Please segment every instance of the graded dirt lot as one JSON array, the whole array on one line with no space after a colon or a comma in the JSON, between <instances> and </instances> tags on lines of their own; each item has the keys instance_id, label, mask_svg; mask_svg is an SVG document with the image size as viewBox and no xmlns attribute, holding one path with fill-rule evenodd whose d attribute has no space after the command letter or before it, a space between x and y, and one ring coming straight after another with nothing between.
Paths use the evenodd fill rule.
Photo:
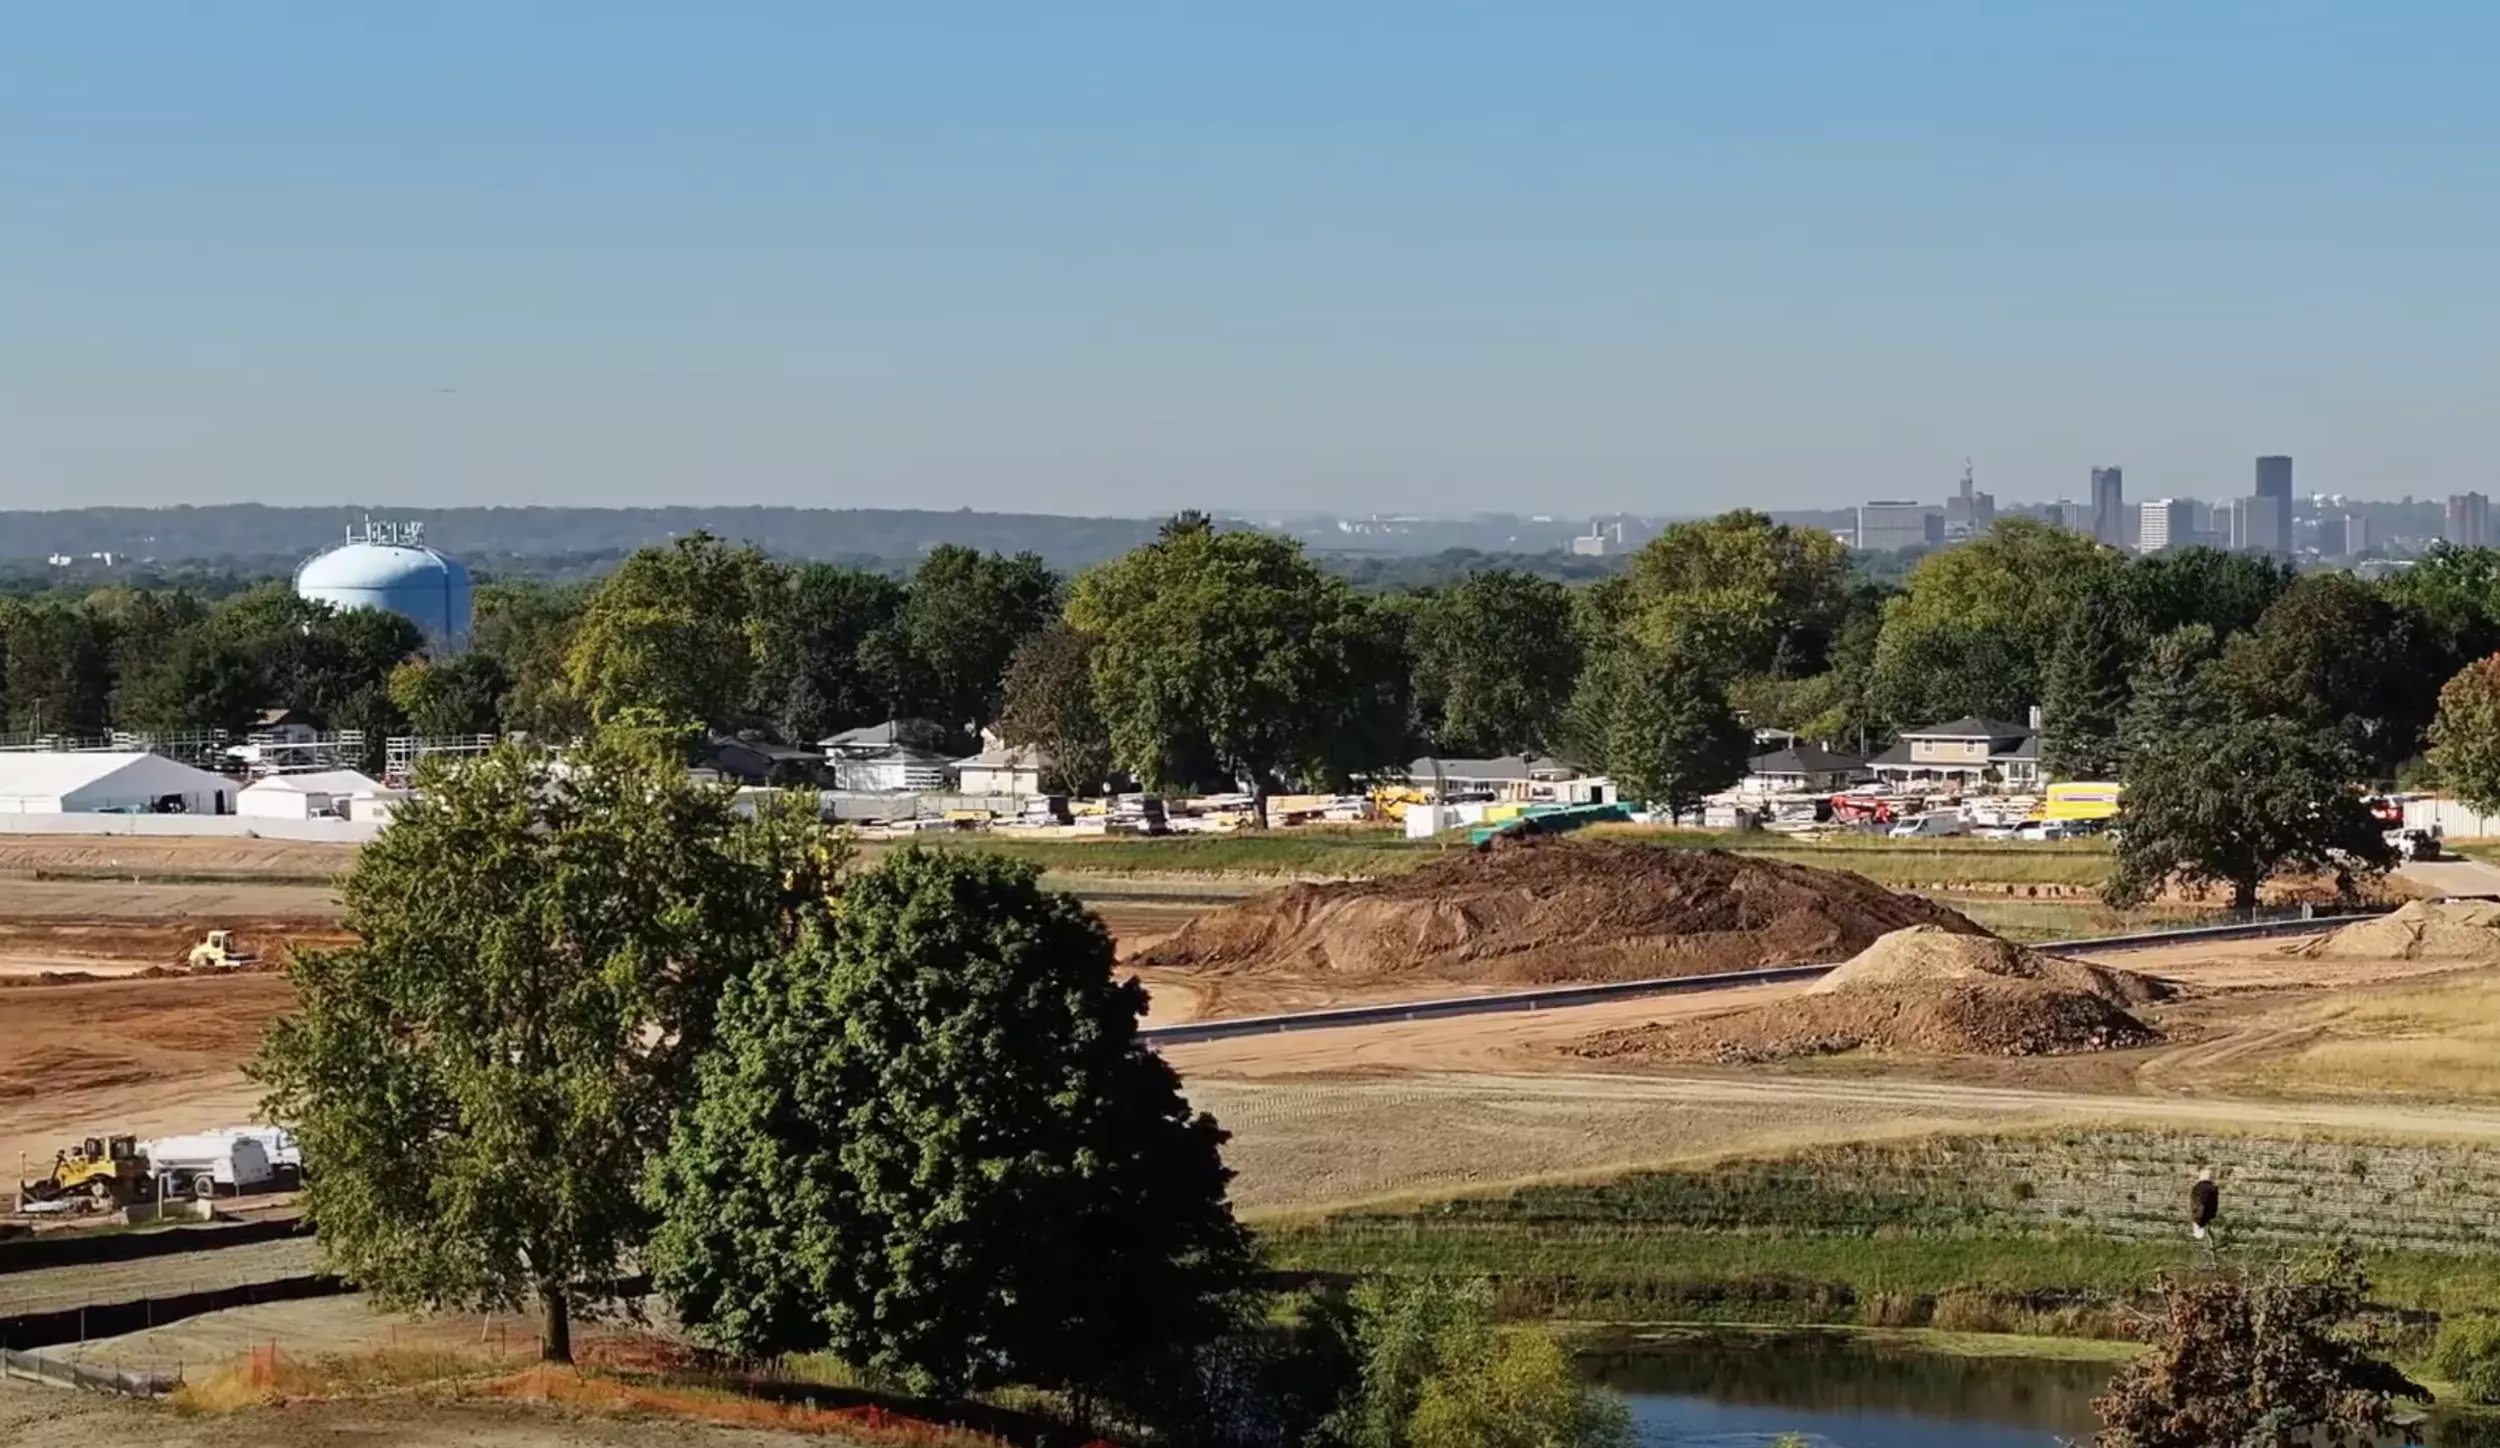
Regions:
<instances>
[{"instance_id":1,"label":"graded dirt lot","mask_svg":"<svg viewBox=\"0 0 2500 1448\"><path fill-rule=\"evenodd\" d=\"M48 874L149 877L254 877L317 881L332 878L353 863L355 845L256 838L112 835L8 835L0 835L0 874L34 876Z\"/></svg>"}]
</instances>

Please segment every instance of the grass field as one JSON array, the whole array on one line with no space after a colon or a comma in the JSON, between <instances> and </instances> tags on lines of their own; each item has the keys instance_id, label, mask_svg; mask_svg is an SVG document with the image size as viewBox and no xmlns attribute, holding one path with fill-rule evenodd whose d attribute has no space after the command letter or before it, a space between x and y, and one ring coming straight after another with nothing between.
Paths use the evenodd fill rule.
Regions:
<instances>
[{"instance_id":1,"label":"grass field","mask_svg":"<svg viewBox=\"0 0 2500 1448\"><path fill-rule=\"evenodd\" d=\"M2313 1019L2321 1038L2259 1070L2255 1083L2272 1090L2378 1093L2399 1092L2463 1099L2500 1098L2500 980L2487 973L2413 990L2333 1001L2315 1007Z\"/></svg>"},{"instance_id":2,"label":"grass field","mask_svg":"<svg viewBox=\"0 0 2500 1448\"><path fill-rule=\"evenodd\" d=\"M2377 1302L2436 1314L2500 1300L2500 1262L2488 1226L2500 1196L2500 1163L2470 1150L2209 1136L2161 1131L2074 1130L1816 1149L1770 1158L1556 1185L1267 1224L1260 1238L1282 1269L1366 1274L1453 1273L1495 1278L1510 1312L1582 1319L1870 1324L2097 1337L2122 1334L2127 1309L2170 1275L2206 1271L2218 1262L2256 1264L2350 1239L2364 1250ZM2226 1206L2219 1258L2188 1237L2181 1218L2185 1184L2202 1161L2222 1162Z\"/></svg>"}]
</instances>

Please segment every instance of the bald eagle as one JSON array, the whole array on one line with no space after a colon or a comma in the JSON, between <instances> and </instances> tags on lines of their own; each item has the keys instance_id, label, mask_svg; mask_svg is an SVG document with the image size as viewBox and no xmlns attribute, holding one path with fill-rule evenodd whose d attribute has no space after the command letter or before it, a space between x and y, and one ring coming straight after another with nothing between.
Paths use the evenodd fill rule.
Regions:
<instances>
[{"instance_id":1,"label":"bald eagle","mask_svg":"<svg viewBox=\"0 0 2500 1448\"><path fill-rule=\"evenodd\" d=\"M2211 1168L2201 1171L2197 1181L2192 1187L2190 1197L2192 1231L2195 1238L2201 1240L2207 1237L2209 1227L2218 1214L2218 1191Z\"/></svg>"}]
</instances>

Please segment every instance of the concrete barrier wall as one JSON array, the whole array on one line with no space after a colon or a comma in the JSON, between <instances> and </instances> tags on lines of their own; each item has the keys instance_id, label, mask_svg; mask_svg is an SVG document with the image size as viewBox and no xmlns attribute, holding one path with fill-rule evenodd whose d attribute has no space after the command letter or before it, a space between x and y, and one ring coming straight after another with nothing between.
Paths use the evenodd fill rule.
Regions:
<instances>
[{"instance_id":1,"label":"concrete barrier wall","mask_svg":"<svg viewBox=\"0 0 2500 1448\"><path fill-rule=\"evenodd\" d=\"M362 844L377 838L381 828L379 823L328 819L295 820L234 815L66 814L42 815L0 814L0 835L43 835L60 836L261 838L315 842Z\"/></svg>"}]
</instances>

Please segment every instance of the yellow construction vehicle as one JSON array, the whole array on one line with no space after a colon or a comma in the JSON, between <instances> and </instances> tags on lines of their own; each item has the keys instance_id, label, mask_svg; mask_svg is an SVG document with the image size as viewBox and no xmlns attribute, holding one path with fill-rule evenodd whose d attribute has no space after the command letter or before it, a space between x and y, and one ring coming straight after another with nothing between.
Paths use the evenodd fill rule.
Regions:
<instances>
[{"instance_id":1,"label":"yellow construction vehicle","mask_svg":"<svg viewBox=\"0 0 2500 1448\"><path fill-rule=\"evenodd\" d=\"M149 1160L139 1152L134 1136L116 1136L108 1138L87 1138L76 1147L59 1152L48 1176L22 1183L21 1193L29 1201L49 1201L81 1195L89 1196L99 1207L123 1205L148 1198L152 1182Z\"/></svg>"},{"instance_id":2,"label":"yellow construction vehicle","mask_svg":"<svg viewBox=\"0 0 2500 1448\"><path fill-rule=\"evenodd\" d=\"M193 970L213 970L237 968L255 963L258 958L256 954L240 950L230 931L219 929L210 931L202 943L191 948L187 958L188 967Z\"/></svg>"}]
</instances>

